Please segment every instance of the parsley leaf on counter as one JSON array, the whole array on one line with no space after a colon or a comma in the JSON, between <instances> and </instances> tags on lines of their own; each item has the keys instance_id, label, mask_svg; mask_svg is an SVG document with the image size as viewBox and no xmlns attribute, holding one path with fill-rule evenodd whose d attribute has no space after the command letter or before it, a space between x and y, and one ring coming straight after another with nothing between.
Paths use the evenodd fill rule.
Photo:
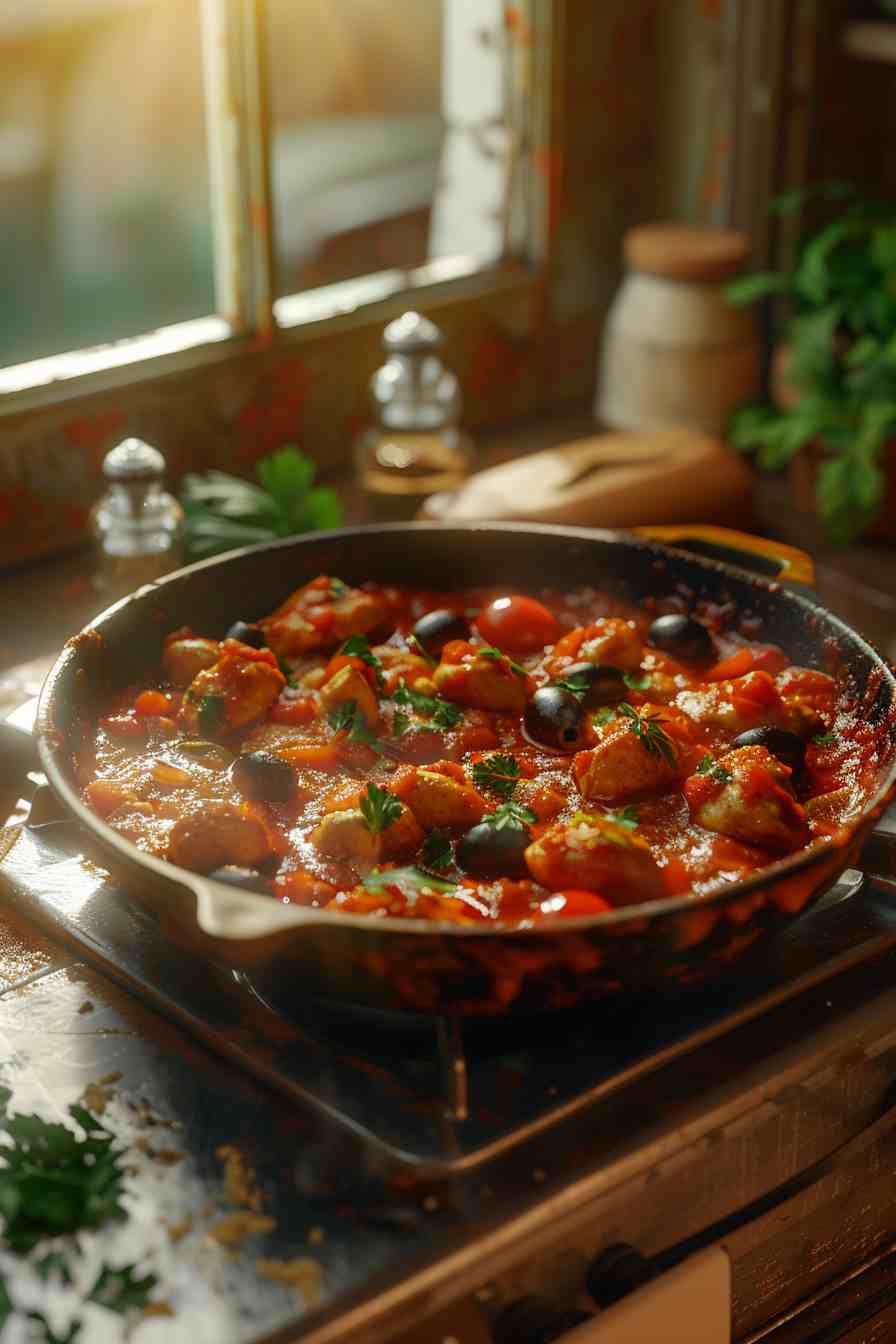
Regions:
<instances>
[{"instance_id":1,"label":"parsley leaf on counter","mask_svg":"<svg viewBox=\"0 0 896 1344\"><path fill-rule=\"evenodd\" d=\"M381 689L384 682L381 660L372 653L367 639L362 635L352 635L341 646L338 652L342 655L356 657L374 669L377 685Z\"/></svg>"},{"instance_id":2,"label":"parsley leaf on counter","mask_svg":"<svg viewBox=\"0 0 896 1344\"><path fill-rule=\"evenodd\" d=\"M368 829L372 835L380 834L401 816L402 806L398 798L387 789L382 789L371 781L367 787L366 793L360 800L359 807Z\"/></svg>"},{"instance_id":3,"label":"parsley leaf on counter","mask_svg":"<svg viewBox=\"0 0 896 1344\"><path fill-rule=\"evenodd\" d=\"M158 1283L157 1275L149 1274L142 1278L138 1277L134 1263L115 1269L104 1263L89 1294L89 1300L111 1311L124 1314L132 1310L142 1310L146 1307L151 1293Z\"/></svg>"},{"instance_id":4,"label":"parsley leaf on counter","mask_svg":"<svg viewBox=\"0 0 896 1344\"><path fill-rule=\"evenodd\" d=\"M482 824L491 826L498 830L510 828L521 829L536 822L537 818L534 811L516 802L511 801L501 804L492 814L486 814L482 819Z\"/></svg>"},{"instance_id":5,"label":"parsley leaf on counter","mask_svg":"<svg viewBox=\"0 0 896 1344\"><path fill-rule=\"evenodd\" d=\"M705 776L719 783L728 783L732 778L732 774L722 765L716 761L708 752L703 757L696 768L696 774Z\"/></svg>"},{"instance_id":6,"label":"parsley leaf on counter","mask_svg":"<svg viewBox=\"0 0 896 1344\"><path fill-rule=\"evenodd\" d=\"M409 688L402 682L392 697L396 704L408 706L418 714L431 720L434 728L449 729L457 725L461 717L461 711L459 707L439 697L426 695Z\"/></svg>"},{"instance_id":7,"label":"parsley leaf on counter","mask_svg":"<svg viewBox=\"0 0 896 1344\"><path fill-rule=\"evenodd\" d=\"M437 870L445 869L451 865L453 858L453 853L450 839L444 831L432 830L426 837L421 850L421 858L426 867Z\"/></svg>"},{"instance_id":8,"label":"parsley leaf on counter","mask_svg":"<svg viewBox=\"0 0 896 1344\"><path fill-rule=\"evenodd\" d=\"M0 1213L4 1221L2 1241L15 1252L29 1251L44 1237L52 1237L98 1226L107 1220L123 1216L121 1150L114 1147L114 1138L83 1106L69 1106L69 1113L83 1132L82 1138L61 1124L49 1123L34 1115L6 1114L11 1093L0 1087L0 1125L13 1143L0 1148Z\"/></svg>"},{"instance_id":9,"label":"parsley leaf on counter","mask_svg":"<svg viewBox=\"0 0 896 1344\"><path fill-rule=\"evenodd\" d=\"M333 489L313 485L317 465L294 445L288 445L261 459L256 465L258 485L215 469L199 475L188 472L183 481L181 500L185 515L184 534L188 558L199 559L224 551L309 531L340 526L343 509Z\"/></svg>"},{"instance_id":10,"label":"parsley leaf on counter","mask_svg":"<svg viewBox=\"0 0 896 1344\"><path fill-rule=\"evenodd\" d=\"M474 783L480 788L487 790L506 800L512 796L520 777L520 767L513 755L495 754L478 762L473 766L472 775Z\"/></svg>"},{"instance_id":11,"label":"parsley leaf on counter","mask_svg":"<svg viewBox=\"0 0 896 1344\"><path fill-rule=\"evenodd\" d=\"M383 754L383 748L379 741L367 725L354 700L343 702L331 710L328 716L328 722L335 731L346 731L349 740L362 742L377 754Z\"/></svg>"}]
</instances>

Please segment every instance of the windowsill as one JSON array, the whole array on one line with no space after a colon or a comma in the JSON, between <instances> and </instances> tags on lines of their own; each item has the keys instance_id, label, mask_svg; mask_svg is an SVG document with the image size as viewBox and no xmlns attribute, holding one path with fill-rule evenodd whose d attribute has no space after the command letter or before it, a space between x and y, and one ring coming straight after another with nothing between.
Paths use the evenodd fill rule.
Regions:
<instances>
[{"instance_id":1,"label":"windowsill","mask_svg":"<svg viewBox=\"0 0 896 1344\"><path fill-rule=\"evenodd\" d=\"M819 598L874 641L891 658L896 597L896 547L861 542L843 551L829 545L813 517L794 512L786 479L779 477L757 477L755 490L756 530L808 550L817 561ZM83 549L0 574L0 603L7 612L7 639L0 642L0 671L54 653L66 639L83 627L104 605L90 585L92 554ZM590 412L580 407L573 407L547 417L524 421L478 437L481 466L486 466L595 432ZM349 523L367 521L364 497L347 473L329 478L341 491Z\"/></svg>"}]
</instances>

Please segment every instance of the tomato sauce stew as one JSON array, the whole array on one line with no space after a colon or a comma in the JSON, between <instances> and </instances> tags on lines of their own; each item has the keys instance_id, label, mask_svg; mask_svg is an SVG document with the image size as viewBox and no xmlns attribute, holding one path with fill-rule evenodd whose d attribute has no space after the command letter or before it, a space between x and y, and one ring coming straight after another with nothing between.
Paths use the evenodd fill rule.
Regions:
<instances>
[{"instance_id":1,"label":"tomato sauce stew","mask_svg":"<svg viewBox=\"0 0 896 1344\"><path fill-rule=\"evenodd\" d=\"M144 852L286 902L382 917L395 915L454 922L500 921L520 925L706 890L743 878L783 855L826 840L861 811L878 766L874 735L825 672L794 666L782 650L723 628L725 612L707 606L690 615L673 598L632 607L590 587L528 595L480 589L446 593L348 584L320 575L258 622L237 621L222 641L183 628L168 635L155 679L121 693L98 724L93 751L81 763L82 794L91 808Z\"/></svg>"}]
</instances>

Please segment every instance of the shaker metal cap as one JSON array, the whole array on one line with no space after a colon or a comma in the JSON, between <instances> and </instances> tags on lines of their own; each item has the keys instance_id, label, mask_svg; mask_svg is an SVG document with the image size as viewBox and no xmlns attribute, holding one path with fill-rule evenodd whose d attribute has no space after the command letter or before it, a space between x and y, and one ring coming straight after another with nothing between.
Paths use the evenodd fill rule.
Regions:
<instances>
[{"instance_id":1,"label":"shaker metal cap","mask_svg":"<svg viewBox=\"0 0 896 1344\"><path fill-rule=\"evenodd\" d=\"M387 325L383 333L383 346L388 352L405 354L434 349L441 345L443 338L441 330L431 321L415 311L408 311Z\"/></svg>"},{"instance_id":2,"label":"shaker metal cap","mask_svg":"<svg viewBox=\"0 0 896 1344\"><path fill-rule=\"evenodd\" d=\"M107 453L103 461L103 474L107 480L122 483L143 482L162 478L165 471L165 460L162 454L154 447L142 440L132 437L123 441Z\"/></svg>"}]
</instances>

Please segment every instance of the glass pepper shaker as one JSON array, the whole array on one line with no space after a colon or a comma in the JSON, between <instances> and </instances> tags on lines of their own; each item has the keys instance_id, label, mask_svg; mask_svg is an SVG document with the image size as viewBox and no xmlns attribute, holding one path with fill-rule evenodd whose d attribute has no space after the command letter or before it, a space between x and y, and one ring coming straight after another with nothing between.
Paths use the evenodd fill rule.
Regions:
<instances>
[{"instance_id":1,"label":"glass pepper shaker","mask_svg":"<svg viewBox=\"0 0 896 1344\"><path fill-rule=\"evenodd\" d=\"M103 472L108 489L91 510L90 524L97 552L94 585L110 602L182 565L182 530L183 512L177 500L163 488L166 461L158 450L142 440L130 438L115 446L103 459Z\"/></svg>"},{"instance_id":2,"label":"glass pepper shaker","mask_svg":"<svg viewBox=\"0 0 896 1344\"><path fill-rule=\"evenodd\" d=\"M387 326L382 337L387 360L374 374L369 387L378 423L359 438L355 451L357 475L376 517L399 520L413 517L423 500L433 492L455 489L470 470L473 456L473 440L458 426L462 397L457 377L444 365L439 353L443 338L439 327L419 313L408 311Z\"/></svg>"}]
</instances>

